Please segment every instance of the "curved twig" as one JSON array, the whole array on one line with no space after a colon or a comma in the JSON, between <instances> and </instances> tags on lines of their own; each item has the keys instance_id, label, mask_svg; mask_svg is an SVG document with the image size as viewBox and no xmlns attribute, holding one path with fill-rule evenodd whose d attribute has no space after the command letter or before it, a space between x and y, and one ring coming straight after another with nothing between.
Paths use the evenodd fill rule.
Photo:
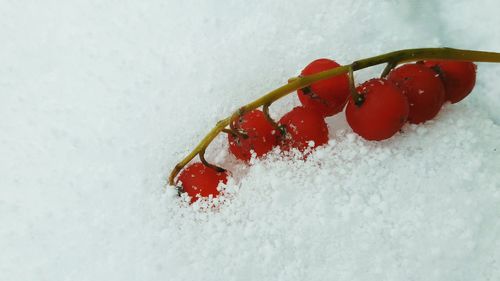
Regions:
<instances>
[{"instance_id":1,"label":"curved twig","mask_svg":"<svg viewBox=\"0 0 500 281\"><path fill-rule=\"evenodd\" d=\"M311 75L295 77L289 80L288 83L274 90L259 98L240 108L230 116L217 122L216 126L208 133L192 151L173 168L169 177L169 184L174 186L175 178L185 165L186 165L197 155L201 156L208 146L214 139L221 132L244 113L264 105L269 104L299 89L306 87L315 82L346 73L352 70L352 72L380 64L389 64L386 68L393 67L398 64L408 62L413 62L423 60L451 60L500 63L500 53L446 48L419 48L417 49L407 49L388 53L356 61L348 65L338 67Z\"/></svg>"}]
</instances>

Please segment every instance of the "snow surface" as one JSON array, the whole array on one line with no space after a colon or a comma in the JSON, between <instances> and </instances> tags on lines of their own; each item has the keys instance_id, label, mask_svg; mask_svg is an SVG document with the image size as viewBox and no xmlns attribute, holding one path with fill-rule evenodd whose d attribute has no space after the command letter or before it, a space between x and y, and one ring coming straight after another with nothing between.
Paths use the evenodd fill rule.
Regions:
<instances>
[{"instance_id":1,"label":"snow surface","mask_svg":"<svg viewBox=\"0 0 500 281\"><path fill-rule=\"evenodd\" d=\"M306 162L272 156L247 168L228 155L224 139L220 138L210 147L209 158L231 169L235 177L228 185L228 199L215 211L183 206L171 190L164 191L169 171L200 139L216 121L243 104L282 84L311 60L327 56L343 63L401 48L441 46L500 51L498 1L388 1L242 1L195 1L1 0L0 7L0 281L45 280L491 280L500 280L500 136L499 89L500 65L479 64L477 89L460 105L446 105L435 121L419 126L405 126L404 132L389 140L377 143L363 141L351 132L341 115L329 119L331 142L311 155ZM272 113L278 116L298 103L296 97L289 97L272 106ZM359 82L378 74L380 67L358 73Z\"/></svg>"}]
</instances>

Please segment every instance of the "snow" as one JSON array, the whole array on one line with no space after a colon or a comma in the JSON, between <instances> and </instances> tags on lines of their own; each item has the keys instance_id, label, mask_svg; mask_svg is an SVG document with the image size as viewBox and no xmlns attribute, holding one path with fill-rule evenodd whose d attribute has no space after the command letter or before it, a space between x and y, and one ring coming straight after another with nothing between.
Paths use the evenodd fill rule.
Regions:
<instances>
[{"instance_id":1,"label":"snow","mask_svg":"<svg viewBox=\"0 0 500 281\"><path fill-rule=\"evenodd\" d=\"M432 46L443 46L500 51L500 37L493 31L500 23L497 1L325 1L131 1L13 1L0 1L0 160L0 280L440 280L500 280L500 125L498 80L500 65L479 64L477 85L472 95L458 105L446 105L435 120L419 126L406 125L401 133L389 140L375 143L363 141L349 130L342 115L328 119L331 142L310 155L305 162L297 158L283 159L274 154L247 167L229 156L224 138L218 138L208 152L208 158L234 172L225 197L220 198L217 209L207 211L202 204L187 207L165 183L171 168L197 143L215 122L244 104L285 83L313 58L330 57L343 63L397 49ZM299 103L292 95L271 106L272 115L278 117ZM357 73L358 83L379 74L381 66Z\"/></svg>"}]
</instances>

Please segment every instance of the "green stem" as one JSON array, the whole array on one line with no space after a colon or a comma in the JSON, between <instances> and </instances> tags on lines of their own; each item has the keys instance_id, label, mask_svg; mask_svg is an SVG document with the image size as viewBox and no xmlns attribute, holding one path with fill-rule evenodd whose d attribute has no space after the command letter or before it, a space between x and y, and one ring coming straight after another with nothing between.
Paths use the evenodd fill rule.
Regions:
<instances>
[{"instance_id":1,"label":"green stem","mask_svg":"<svg viewBox=\"0 0 500 281\"><path fill-rule=\"evenodd\" d=\"M206 162L205 155L205 148L198 153L201 162L206 166L217 171L218 172L225 172L225 169L222 168L212 164L207 161Z\"/></svg>"},{"instance_id":2,"label":"green stem","mask_svg":"<svg viewBox=\"0 0 500 281\"><path fill-rule=\"evenodd\" d=\"M289 83L278 88L257 99L242 107L230 116L219 121L216 125L185 158L174 167L169 177L169 184L174 186L176 176L182 169L186 165L197 155L205 151L208 146L215 138L220 133L234 120L246 112L250 111L264 105L269 104L299 89L306 87L315 82L346 73L351 69L355 71L377 65L386 63L394 67L398 64L408 62L412 62L422 60L449 60L464 61L483 62L500 63L500 53L446 48L419 48L417 49L408 49L396 51L356 61L348 65L342 66L307 76L299 77L289 80Z\"/></svg>"},{"instance_id":3,"label":"green stem","mask_svg":"<svg viewBox=\"0 0 500 281\"><path fill-rule=\"evenodd\" d=\"M280 132L280 128L278 123L270 116L269 109L270 104L264 104L262 109L266 119L275 129L277 134L278 133Z\"/></svg>"},{"instance_id":4,"label":"green stem","mask_svg":"<svg viewBox=\"0 0 500 281\"><path fill-rule=\"evenodd\" d=\"M350 67L349 70L348 74L349 84L349 88L351 95L352 98L356 106L357 105L359 107L364 103L365 97L364 95L357 92L355 85L354 72L352 67Z\"/></svg>"},{"instance_id":5,"label":"green stem","mask_svg":"<svg viewBox=\"0 0 500 281\"><path fill-rule=\"evenodd\" d=\"M382 72L381 74L381 78L385 78L389 73L390 71L396 67L398 63L396 62L388 62L386 66Z\"/></svg>"}]
</instances>

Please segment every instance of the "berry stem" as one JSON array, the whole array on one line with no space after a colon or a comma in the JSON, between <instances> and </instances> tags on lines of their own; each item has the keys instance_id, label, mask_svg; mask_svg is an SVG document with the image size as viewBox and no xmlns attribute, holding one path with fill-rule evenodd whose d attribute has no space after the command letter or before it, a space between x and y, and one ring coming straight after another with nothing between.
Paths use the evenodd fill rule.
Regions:
<instances>
[{"instance_id":1,"label":"berry stem","mask_svg":"<svg viewBox=\"0 0 500 281\"><path fill-rule=\"evenodd\" d=\"M398 64L399 63L395 61L391 61L389 62L388 62L386 66L382 72L381 74L381 78L385 78L389 73L391 70L395 68Z\"/></svg>"},{"instance_id":2,"label":"berry stem","mask_svg":"<svg viewBox=\"0 0 500 281\"><path fill-rule=\"evenodd\" d=\"M225 128L221 130L221 132L235 136L237 135L234 131L230 129Z\"/></svg>"},{"instance_id":3,"label":"berry stem","mask_svg":"<svg viewBox=\"0 0 500 281\"><path fill-rule=\"evenodd\" d=\"M217 171L218 172L223 172L227 171L225 169L207 162L204 155L205 155L205 150L207 149L203 149L198 153L199 155L200 161L206 166Z\"/></svg>"},{"instance_id":4,"label":"berry stem","mask_svg":"<svg viewBox=\"0 0 500 281\"><path fill-rule=\"evenodd\" d=\"M174 186L176 176L195 156L199 154L201 160L210 165L204 158L204 151L208 146L227 126L234 127L232 123L244 113L264 105L269 104L297 90L308 86L315 82L352 71L352 72L373 66L386 63L394 67L401 63L418 61L423 60L453 60L462 61L481 62L500 63L500 53L448 48L420 48L416 49L408 49L396 51L356 61L348 65L338 67L310 75L289 79L288 83L276 89L240 108L230 116L219 121L216 125L185 158L174 167L169 177L169 184ZM220 167L214 166L220 169Z\"/></svg>"},{"instance_id":5,"label":"berry stem","mask_svg":"<svg viewBox=\"0 0 500 281\"><path fill-rule=\"evenodd\" d=\"M275 129L278 134L281 131L279 126L277 122L270 116L269 112L269 108L270 104L264 104L262 109L265 116L267 120Z\"/></svg>"},{"instance_id":6,"label":"berry stem","mask_svg":"<svg viewBox=\"0 0 500 281\"><path fill-rule=\"evenodd\" d=\"M358 93L356 89L355 84L354 74L353 67L350 67L349 70L348 74L349 82L349 88L351 95L351 96L355 103L358 107L362 105L364 102L365 98L363 94Z\"/></svg>"}]
</instances>

